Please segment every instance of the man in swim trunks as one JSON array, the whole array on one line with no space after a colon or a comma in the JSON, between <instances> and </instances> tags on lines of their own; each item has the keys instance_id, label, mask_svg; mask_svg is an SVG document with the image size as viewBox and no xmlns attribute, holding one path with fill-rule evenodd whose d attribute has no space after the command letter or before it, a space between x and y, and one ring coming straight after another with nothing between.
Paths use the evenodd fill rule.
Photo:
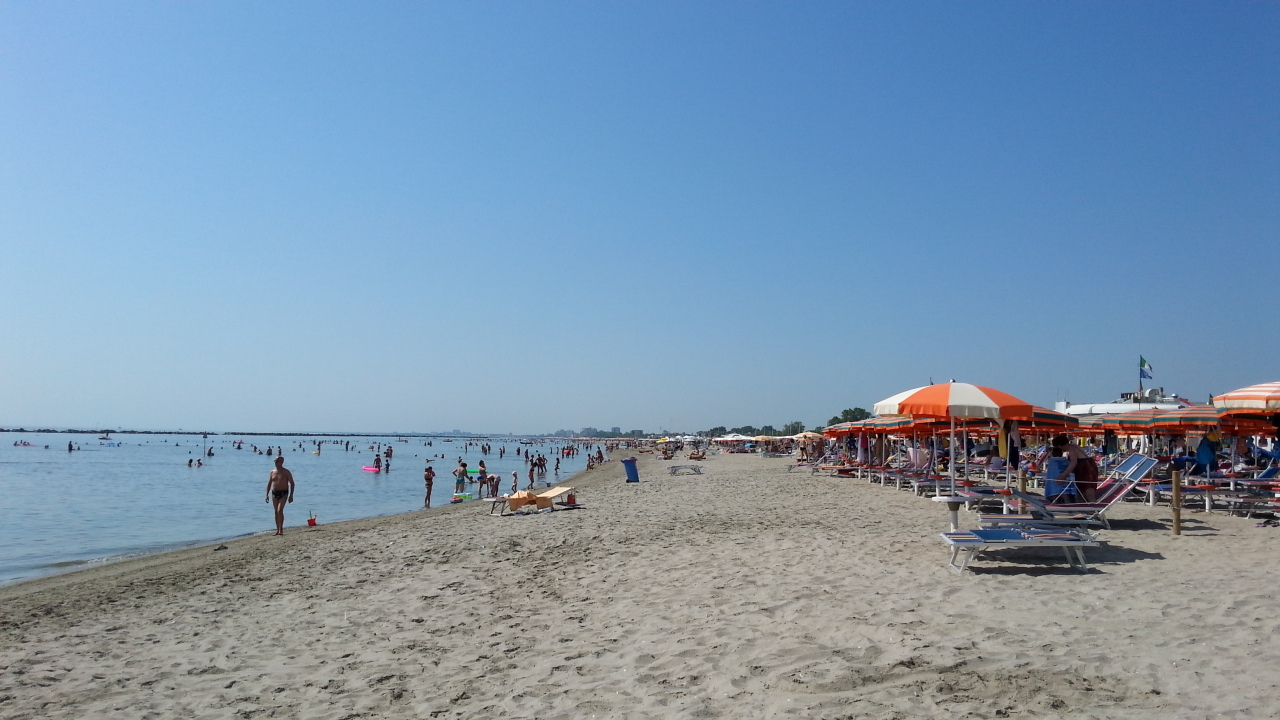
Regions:
<instances>
[{"instance_id":1,"label":"man in swim trunks","mask_svg":"<svg viewBox=\"0 0 1280 720\"><path fill-rule=\"evenodd\" d=\"M267 494L266 501L273 504L277 530L275 535L283 535L284 513L286 502L291 503L294 499L295 482L290 471L283 467L283 456L277 455L275 459L275 469L270 473L267 485Z\"/></svg>"}]
</instances>

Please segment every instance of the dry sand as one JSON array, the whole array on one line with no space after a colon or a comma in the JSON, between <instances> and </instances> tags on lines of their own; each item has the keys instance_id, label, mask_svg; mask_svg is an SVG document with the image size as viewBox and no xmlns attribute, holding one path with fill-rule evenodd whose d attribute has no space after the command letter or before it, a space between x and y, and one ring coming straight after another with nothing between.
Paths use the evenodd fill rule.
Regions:
<instances>
[{"instance_id":1,"label":"dry sand","mask_svg":"<svg viewBox=\"0 0 1280 720\"><path fill-rule=\"evenodd\" d=\"M1221 515L1191 515L1184 537L1167 533L1165 508L1122 506L1104 547L1088 551L1092 574L1073 573L1050 550L1009 552L980 558L972 575L957 576L945 567L943 508L905 493L845 479L785 473L786 461L739 455L711 455L702 476L670 477L646 454L641 485L623 483L621 465L614 462L574 480L586 509L527 517L489 517L481 503L235 541L223 552L209 547L145 558L0 589L0 718L584 718L589 717L1054 718L1277 717L1279 710L1275 569L1280 530Z\"/></svg>"}]
</instances>

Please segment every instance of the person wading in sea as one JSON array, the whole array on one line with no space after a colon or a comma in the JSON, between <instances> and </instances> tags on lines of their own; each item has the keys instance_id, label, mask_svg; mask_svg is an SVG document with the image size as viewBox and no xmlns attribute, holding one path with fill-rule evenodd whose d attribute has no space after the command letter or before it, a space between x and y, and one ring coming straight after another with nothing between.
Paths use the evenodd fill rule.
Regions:
<instances>
[{"instance_id":1,"label":"person wading in sea","mask_svg":"<svg viewBox=\"0 0 1280 720\"><path fill-rule=\"evenodd\" d=\"M270 473L267 485L267 494L266 501L273 504L277 529L275 535L283 535L284 521L284 510L286 503L292 503L294 499L295 482L290 471L283 466L284 461L282 456L277 455L275 459L275 469Z\"/></svg>"},{"instance_id":2,"label":"person wading in sea","mask_svg":"<svg viewBox=\"0 0 1280 720\"><path fill-rule=\"evenodd\" d=\"M424 506L429 509L431 505L431 495L433 488L433 482L435 475L434 469L429 465L427 465L424 471L425 495L425 501Z\"/></svg>"}]
</instances>

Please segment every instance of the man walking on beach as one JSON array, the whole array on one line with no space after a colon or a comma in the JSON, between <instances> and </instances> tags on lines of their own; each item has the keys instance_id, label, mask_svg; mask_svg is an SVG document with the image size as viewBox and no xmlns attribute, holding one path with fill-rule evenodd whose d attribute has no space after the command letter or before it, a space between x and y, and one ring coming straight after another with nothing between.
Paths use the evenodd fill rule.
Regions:
<instances>
[{"instance_id":1,"label":"man walking on beach","mask_svg":"<svg viewBox=\"0 0 1280 720\"><path fill-rule=\"evenodd\" d=\"M283 456L277 455L275 459L275 469L270 473L267 485L267 494L266 501L273 504L277 530L275 535L283 535L284 515L285 504L293 502L294 496L295 483L291 472L283 466Z\"/></svg>"}]
</instances>

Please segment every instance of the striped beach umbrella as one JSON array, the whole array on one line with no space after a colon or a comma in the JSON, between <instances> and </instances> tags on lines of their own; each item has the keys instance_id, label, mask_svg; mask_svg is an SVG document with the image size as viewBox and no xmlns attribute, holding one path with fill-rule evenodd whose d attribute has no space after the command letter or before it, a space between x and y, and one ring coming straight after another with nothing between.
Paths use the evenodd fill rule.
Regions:
<instances>
[{"instance_id":1,"label":"striped beach umbrella","mask_svg":"<svg viewBox=\"0 0 1280 720\"><path fill-rule=\"evenodd\" d=\"M1075 416L1034 405L1031 418L1021 421L1020 424L1027 423L1036 427L1052 427L1068 429L1075 429L1081 426L1081 420Z\"/></svg>"},{"instance_id":2,"label":"striped beach umbrella","mask_svg":"<svg viewBox=\"0 0 1280 720\"><path fill-rule=\"evenodd\" d=\"M879 415L905 415L920 418L947 418L950 422L950 459L948 464L951 489L949 502L955 499L955 474L956 458L955 421L973 419L1030 419L1033 413L1033 405L1007 393L987 387L965 383L952 382L917 388L896 394L874 405L872 411ZM952 526L956 530L956 504L952 504ZM942 488L939 482L937 489L940 497Z\"/></svg>"},{"instance_id":3,"label":"striped beach umbrella","mask_svg":"<svg viewBox=\"0 0 1280 720\"><path fill-rule=\"evenodd\" d=\"M1120 434L1132 434L1143 435L1150 431L1152 422L1162 413L1156 409L1144 409L1103 416L1102 425L1104 429L1112 430Z\"/></svg>"},{"instance_id":4,"label":"striped beach umbrella","mask_svg":"<svg viewBox=\"0 0 1280 720\"><path fill-rule=\"evenodd\" d=\"M1202 405L1176 409L1162 412L1153 418L1149 425L1153 429L1173 430L1216 427L1220 424L1220 412L1217 408L1207 405Z\"/></svg>"},{"instance_id":5,"label":"striped beach umbrella","mask_svg":"<svg viewBox=\"0 0 1280 720\"><path fill-rule=\"evenodd\" d=\"M1078 434L1103 435L1106 429L1103 424L1103 418L1099 416L1085 417L1078 418L1079 426L1072 431Z\"/></svg>"},{"instance_id":6,"label":"striped beach umbrella","mask_svg":"<svg viewBox=\"0 0 1280 720\"><path fill-rule=\"evenodd\" d=\"M1031 418L1033 405L1001 391L986 387L964 383L952 382L917 388L900 393L875 404L873 411L878 415L904 415L961 419L970 418L1014 419Z\"/></svg>"},{"instance_id":7,"label":"striped beach umbrella","mask_svg":"<svg viewBox=\"0 0 1280 720\"><path fill-rule=\"evenodd\" d=\"M1229 410L1280 411L1280 381L1260 384L1239 389L1213 398L1213 405L1220 409Z\"/></svg>"}]
</instances>

